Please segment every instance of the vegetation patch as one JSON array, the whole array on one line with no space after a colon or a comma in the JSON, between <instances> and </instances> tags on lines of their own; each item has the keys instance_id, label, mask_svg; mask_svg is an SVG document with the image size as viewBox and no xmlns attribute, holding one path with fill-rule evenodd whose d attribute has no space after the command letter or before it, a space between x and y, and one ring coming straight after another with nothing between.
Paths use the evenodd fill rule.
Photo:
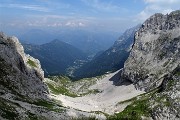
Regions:
<instances>
[{"instance_id":1,"label":"vegetation patch","mask_svg":"<svg viewBox=\"0 0 180 120\"><path fill-rule=\"evenodd\" d=\"M157 103L163 104L163 105L168 107L169 106L171 105L170 100L169 101L168 97L164 96L157 96L155 100Z\"/></svg>"},{"instance_id":2,"label":"vegetation patch","mask_svg":"<svg viewBox=\"0 0 180 120\"><path fill-rule=\"evenodd\" d=\"M18 114L15 108L16 106L16 104L11 103L11 102L4 99L0 98L0 116L6 119L12 120L16 120L18 118Z\"/></svg>"},{"instance_id":3,"label":"vegetation patch","mask_svg":"<svg viewBox=\"0 0 180 120\"><path fill-rule=\"evenodd\" d=\"M176 74L178 76L180 76L180 71L177 71Z\"/></svg>"},{"instance_id":4,"label":"vegetation patch","mask_svg":"<svg viewBox=\"0 0 180 120\"><path fill-rule=\"evenodd\" d=\"M29 59L28 59L27 63L31 66L33 67L37 67L36 63L33 61Z\"/></svg>"},{"instance_id":5,"label":"vegetation patch","mask_svg":"<svg viewBox=\"0 0 180 120\"><path fill-rule=\"evenodd\" d=\"M29 120L48 120L46 117L34 114L28 111L28 113L27 114L29 119L27 120L31 119Z\"/></svg>"},{"instance_id":6,"label":"vegetation patch","mask_svg":"<svg viewBox=\"0 0 180 120\"><path fill-rule=\"evenodd\" d=\"M117 106L118 104L122 104L132 102L136 100L136 97L133 98L119 102L118 101Z\"/></svg>"},{"instance_id":7,"label":"vegetation patch","mask_svg":"<svg viewBox=\"0 0 180 120\"><path fill-rule=\"evenodd\" d=\"M34 102L32 103L38 106L41 106L47 108L49 110L56 112L62 112L65 110L61 108L62 106L56 103L42 100L38 100L40 101Z\"/></svg>"},{"instance_id":8,"label":"vegetation patch","mask_svg":"<svg viewBox=\"0 0 180 120\"><path fill-rule=\"evenodd\" d=\"M36 115L32 113L28 112L28 116L30 120L39 120L37 116L38 115Z\"/></svg>"},{"instance_id":9,"label":"vegetation patch","mask_svg":"<svg viewBox=\"0 0 180 120\"><path fill-rule=\"evenodd\" d=\"M50 92L56 95L62 94L68 96L73 97L77 97L84 96L90 94L94 94L102 92L103 91L101 91L97 89L89 89L90 86L95 84L98 79L102 79L103 77L104 76L100 76L91 78L86 78L76 81L71 80L71 79L66 76L50 76L49 79L51 80L47 80L46 83L50 90Z\"/></svg>"},{"instance_id":10,"label":"vegetation patch","mask_svg":"<svg viewBox=\"0 0 180 120\"><path fill-rule=\"evenodd\" d=\"M90 94L95 94L103 92L97 89L91 89L93 90L89 90L86 92L78 95L80 96L84 96Z\"/></svg>"},{"instance_id":11,"label":"vegetation patch","mask_svg":"<svg viewBox=\"0 0 180 120\"><path fill-rule=\"evenodd\" d=\"M93 111L92 113L99 114L103 114L103 115L107 117L105 118L109 117L109 114L106 113L101 111Z\"/></svg>"},{"instance_id":12,"label":"vegetation patch","mask_svg":"<svg viewBox=\"0 0 180 120\"><path fill-rule=\"evenodd\" d=\"M146 98L147 99L139 100L138 100L132 103L125 108L126 109L121 112L109 117L108 120L140 120L142 116L148 116L146 117L150 116L150 110L148 106L148 99Z\"/></svg>"},{"instance_id":13,"label":"vegetation patch","mask_svg":"<svg viewBox=\"0 0 180 120\"><path fill-rule=\"evenodd\" d=\"M58 75L60 76L49 76L48 78L55 82L58 82L64 85L65 85L71 82L71 79L69 77L62 75Z\"/></svg>"},{"instance_id":14,"label":"vegetation patch","mask_svg":"<svg viewBox=\"0 0 180 120\"><path fill-rule=\"evenodd\" d=\"M49 83L45 83L49 86L48 87L52 93L57 95L61 94L72 97L77 97L79 96L75 94L70 92L70 91L63 86L59 86L53 85Z\"/></svg>"},{"instance_id":15,"label":"vegetation patch","mask_svg":"<svg viewBox=\"0 0 180 120\"><path fill-rule=\"evenodd\" d=\"M145 117L150 117L151 113L151 108L148 106L150 106L149 99L154 96L154 94L158 91L157 89L152 91L151 91L147 93L142 94L136 97L132 98L131 99L119 102L117 105L120 104L128 103L131 102L130 105L127 106L123 111L119 113L115 113L115 114L108 117L107 119L110 120L141 120L143 115Z\"/></svg>"},{"instance_id":16,"label":"vegetation patch","mask_svg":"<svg viewBox=\"0 0 180 120\"><path fill-rule=\"evenodd\" d=\"M99 120L97 118L93 116L88 116L90 117L82 117L74 118L76 117L69 119L72 120Z\"/></svg>"},{"instance_id":17,"label":"vegetation patch","mask_svg":"<svg viewBox=\"0 0 180 120\"><path fill-rule=\"evenodd\" d=\"M164 106L169 107L173 106L172 100L167 95L163 95L162 92L161 90L160 92L161 87L158 88L147 93L145 93L131 99L119 102L117 105L131 102L130 103L123 111L119 113L115 113L115 114L108 117L107 119L110 120L141 120L143 116L144 117L151 117L151 114L154 109L160 108L163 107L161 106L166 107ZM166 89L164 90L169 90L171 87L175 85L174 80L170 80L167 82ZM177 73L178 72L174 73L177 74ZM160 94L158 93L161 92ZM152 106L153 104L153 108Z\"/></svg>"},{"instance_id":18,"label":"vegetation patch","mask_svg":"<svg viewBox=\"0 0 180 120\"><path fill-rule=\"evenodd\" d=\"M169 80L167 85L167 89L169 89L176 83L172 80Z\"/></svg>"}]
</instances>

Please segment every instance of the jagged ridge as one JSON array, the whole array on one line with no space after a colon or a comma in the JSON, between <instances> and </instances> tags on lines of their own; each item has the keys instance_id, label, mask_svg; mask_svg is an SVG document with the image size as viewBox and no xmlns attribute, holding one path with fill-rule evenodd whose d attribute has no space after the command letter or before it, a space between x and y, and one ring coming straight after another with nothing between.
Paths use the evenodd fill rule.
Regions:
<instances>
[{"instance_id":1,"label":"jagged ridge","mask_svg":"<svg viewBox=\"0 0 180 120\"><path fill-rule=\"evenodd\" d=\"M179 58L180 60L180 11L176 11L174 12L173 12L168 15L159 14L155 14L145 21L140 30L136 32L135 37L135 42L131 51L130 55L125 63L125 65L122 74L122 78L125 80L129 80L136 84L137 88L142 89L148 90L153 89L161 85L161 84L163 80L164 76L168 74L176 68L180 63Z\"/></svg>"},{"instance_id":2,"label":"jagged ridge","mask_svg":"<svg viewBox=\"0 0 180 120\"><path fill-rule=\"evenodd\" d=\"M0 78L1 83L0 87L1 93L6 94L8 93L17 94L28 97L33 100L38 99L47 99L48 90L46 86L43 82L44 77L44 73L41 68L41 66L39 60L35 59L29 55L25 54L22 45L21 45L16 37L8 37L2 33L0 33L0 66L1 71L0 69L1 76L0 74L1 80Z\"/></svg>"}]
</instances>

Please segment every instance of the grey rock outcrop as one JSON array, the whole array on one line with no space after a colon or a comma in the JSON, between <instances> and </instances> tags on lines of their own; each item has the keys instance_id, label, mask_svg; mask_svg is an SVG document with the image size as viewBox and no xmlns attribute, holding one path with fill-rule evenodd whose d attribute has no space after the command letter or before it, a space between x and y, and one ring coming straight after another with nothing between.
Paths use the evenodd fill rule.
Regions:
<instances>
[{"instance_id":1,"label":"grey rock outcrop","mask_svg":"<svg viewBox=\"0 0 180 120\"><path fill-rule=\"evenodd\" d=\"M147 100L147 104L150 111L150 115L153 120L179 120L180 108L180 76L180 11L178 10L165 15L159 13L152 16L144 22L139 30L135 34L135 42L132 48L130 55L125 63L124 67L121 74L121 81L128 80L135 84L136 88L143 90L150 92L148 93L154 92Z\"/></svg>"},{"instance_id":2,"label":"grey rock outcrop","mask_svg":"<svg viewBox=\"0 0 180 120\"><path fill-rule=\"evenodd\" d=\"M160 87L159 93L156 93L149 101L150 105L149 105L152 112L151 114L153 119L156 120L179 120L180 116L180 101L179 103L180 97L180 65L179 67L172 71L169 75L165 76L162 85Z\"/></svg>"},{"instance_id":3,"label":"grey rock outcrop","mask_svg":"<svg viewBox=\"0 0 180 120\"><path fill-rule=\"evenodd\" d=\"M125 63L123 71L121 76L123 80L127 80L131 81L135 84L138 89L144 89L147 91L159 87L162 83L164 79L165 76L169 74L175 69L179 66L180 62L180 11L175 11L171 13L166 15L160 14L159 13L152 16L144 22L140 29L136 32L135 37L135 42L131 51L130 55Z\"/></svg>"},{"instance_id":4,"label":"grey rock outcrop","mask_svg":"<svg viewBox=\"0 0 180 120\"><path fill-rule=\"evenodd\" d=\"M48 90L46 85L43 82L44 77L44 73L41 67L39 60L36 59L24 53L24 50L18 39L15 37L9 37L2 33L0 33L0 84L0 91L2 94L11 93L17 95L23 96L33 99L31 100L42 99L47 99Z\"/></svg>"},{"instance_id":5,"label":"grey rock outcrop","mask_svg":"<svg viewBox=\"0 0 180 120\"><path fill-rule=\"evenodd\" d=\"M0 33L0 120L30 120L34 119L39 120L67 120L72 119L72 117L80 116L81 117L89 117L92 113L85 112L76 110L72 108L66 108L61 105L62 104L51 99L47 86L44 83L44 73L41 68L40 61L24 53L24 50L21 44L16 37L9 37L2 33ZM98 117L99 115L94 114Z\"/></svg>"},{"instance_id":6,"label":"grey rock outcrop","mask_svg":"<svg viewBox=\"0 0 180 120\"><path fill-rule=\"evenodd\" d=\"M119 39L115 41L114 45L109 49L110 50L106 52L111 52L109 51L113 52L117 52L121 50L123 50L130 51L132 47L134 40L134 35L136 31L138 31L141 26L141 24L139 24L131 28L126 30L119 38Z\"/></svg>"}]
</instances>

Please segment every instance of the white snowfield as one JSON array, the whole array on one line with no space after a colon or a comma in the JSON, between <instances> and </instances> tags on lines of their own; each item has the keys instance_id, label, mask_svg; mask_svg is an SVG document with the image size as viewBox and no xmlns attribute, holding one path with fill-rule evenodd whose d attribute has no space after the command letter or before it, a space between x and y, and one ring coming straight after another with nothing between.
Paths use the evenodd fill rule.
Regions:
<instances>
[{"instance_id":1,"label":"white snowfield","mask_svg":"<svg viewBox=\"0 0 180 120\"><path fill-rule=\"evenodd\" d=\"M122 111L128 104L129 103L123 104L116 104L119 102L130 99L140 94L144 93L144 91L136 90L133 84L127 82L125 83L118 83L120 75L120 70L113 73L106 75L106 77L100 80L98 80L96 84L89 87L91 88L88 89L97 89L101 91L103 91L102 92L95 94L90 94L85 96L79 97L75 97L75 98L63 95L51 95L51 98L58 100L60 100L64 106L80 110L89 112L96 111L101 111L109 114L113 114L113 113Z\"/></svg>"}]
</instances>

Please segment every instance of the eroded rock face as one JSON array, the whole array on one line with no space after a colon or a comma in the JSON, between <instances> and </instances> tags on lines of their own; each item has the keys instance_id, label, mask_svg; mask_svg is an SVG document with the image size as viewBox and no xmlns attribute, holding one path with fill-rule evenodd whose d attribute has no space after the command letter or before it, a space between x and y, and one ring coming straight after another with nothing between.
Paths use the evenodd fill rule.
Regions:
<instances>
[{"instance_id":1,"label":"eroded rock face","mask_svg":"<svg viewBox=\"0 0 180 120\"><path fill-rule=\"evenodd\" d=\"M46 86L43 82L44 77L44 73L41 67L39 60L36 59L24 53L24 50L22 45L21 45L16 37L9 37L5 35L2 33L0 33L0 84L0 90L2 94L11 93L16 94L28 97L32 99L47 99L47 96L48 90Z\"/></svg>"},{"instance_id":2,"label":"eroded rock face","mask_svg":"<svg viewBox=\"0 0 180 120\"><path fill-rule=\"evenodd\" d=\"M179 103L180 97L180 66L179 66L168 75L164 77L164 79L162 85L160 87L159 92L156 93L149 101L150 104L149 105L152 112L151 115L154 120L179 120L180 116L180 101Z\"/></svg>"},{"instance_id":3,"label":"eroded rock face","mask_svg":"<svg viewBox=\"0 0 180 120\"><path fill-rule=\"evenodd\" d=\"M138 24L138 25L126 30L119 38L119 39L115 41L114 45L108 50L110 51L111 49L111 52L119 52L121 50L125 50L129 52L130 52L130 50L132 47L134 40L134 35L136 31L138 31L141 26L141 24Z\"/></svg>"},{"instance_id":4,"label":"eroded rock face","mask_svg":"<svg viewBox=\"0 0 180 120\"><path fill-rule=\"evenodd\" d=\"M177 68L180 63L180 11L175 11L167 15L159 14L155 14L145 21L141 28L136 32L135 37L135 42L133 46L132 50L128 59L125 63L124 70L123 68L122 76L123 80L129 80L133 82L139 90L140 89L144 89L148 91L148 90L153 89L159 86L162 82L164 78L164 76L168 74L176 68Z\"/></svg>"}]
</instances>

